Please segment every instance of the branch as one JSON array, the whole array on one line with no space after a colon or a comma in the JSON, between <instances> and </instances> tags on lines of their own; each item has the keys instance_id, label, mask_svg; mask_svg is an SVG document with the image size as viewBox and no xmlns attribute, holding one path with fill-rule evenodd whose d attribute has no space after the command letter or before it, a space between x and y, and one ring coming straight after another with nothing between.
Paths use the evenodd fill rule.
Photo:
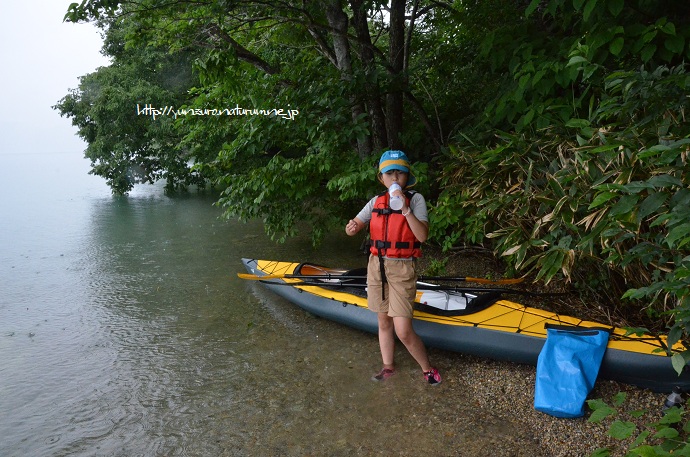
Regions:
<instances>
[{"instance_id":1,"label":"branch","mask_svg":"<svg viewBox=\"0 0 690 457\"><path fill-rule=\"evenodd\" d=\"M416 21L419 3L419 0L415 0L413 7L409 25L404 45L403 71L407 71L409 66L409 61L411 46L412 36Z\"/></svg>"},{"instance_id":2,"label":"branch","mask_svg":"<svg viewBox=\"0 0 690 457\"><path fill-rule=\"evenodd\" d=\"M280 68L270 64L255 54L245 48L224 31L216 24L211 24L207 30L209 34L218 38L229 44L236 54L239 59L242 60L271 75L276 74L280 72Z\"/></svg>"},{"instance_id":3,"label":"branch","mask_svg":"<svg viewBox=\"0 0 690 457\"><path fill-rule=\"evenodd\" d=\"M433 142L434 148L438 153L442 146L437 134L426 112L421 104L411 92L408 90L404 92L405 96L417 113L420 119L424 125L430 138Z\"/></svg>"},{"instance_id":4,"label":"branch","mask_svg":"<svg viewBox=\"0 0 690 457\"><path fill-rule=\"evenodd\" d=\"M338 68L338 65L335 53L330 47L324 38L319 32L309 25L307 26L307 30L314 39L316 43L317 47L321 53L323 55L333 64L335 68Z\"/></svg>"}]
</instances>

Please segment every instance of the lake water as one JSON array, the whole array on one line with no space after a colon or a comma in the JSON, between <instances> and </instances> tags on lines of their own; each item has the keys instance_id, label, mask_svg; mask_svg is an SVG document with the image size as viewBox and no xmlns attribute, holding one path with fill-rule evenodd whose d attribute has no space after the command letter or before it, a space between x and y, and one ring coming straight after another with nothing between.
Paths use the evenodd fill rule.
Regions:
<instances>
[{"instance_id":1,"label":"lake water","mask_svg":"<svg viewBox=\"0 0 690 457\"><path fill-rule=\"evenodd\" d=\"M279 246L266 239L261 224L222 220L213 195L194 194L166 197L161 186L139 186L127 197L113 197L102 179L88 175L89 163L78 153L57 154L0 154L0 447L0 456L102 456L465 455L463 450L480 449L504 435L527 455L535 455L510 427L491 424L469 407L457 409L457 391L452 404L443 402L453 382L434 389L424 385L413 360L400 354L400 374L391 383L375 384L368 379L380 366L377 338L311 316L254 283L237 279L242 257L314 262L355 268L366 264L357 250L360 240L337 233L316 251L305 237ZM435 410L428 418L423 410Z\"/></svg>"}]
</instances>

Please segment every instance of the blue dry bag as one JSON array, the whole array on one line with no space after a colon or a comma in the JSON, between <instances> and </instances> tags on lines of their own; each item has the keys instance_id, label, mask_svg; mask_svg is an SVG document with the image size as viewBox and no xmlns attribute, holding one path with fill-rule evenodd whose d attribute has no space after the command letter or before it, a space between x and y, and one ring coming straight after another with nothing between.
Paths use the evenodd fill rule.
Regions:
<instances>
[{"instance_id":1,"label":"blue dry bag","mask_svg":"<svg viewBox=\"0 0 690 457\"><path fill-rule=\"evenodd\" d=\"M547 325L547 339L538 357L535 390L534 406L536 410L558 417L567 418L580 417L584 415L584 404L587 396L594 386L609 338L609 330L588 328Z\"/></svg>"}]
</instances>

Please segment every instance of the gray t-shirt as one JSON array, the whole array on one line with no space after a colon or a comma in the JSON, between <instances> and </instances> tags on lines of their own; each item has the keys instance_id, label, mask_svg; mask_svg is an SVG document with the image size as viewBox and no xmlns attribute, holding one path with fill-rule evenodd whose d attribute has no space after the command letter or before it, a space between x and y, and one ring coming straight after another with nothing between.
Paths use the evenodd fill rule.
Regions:
<instances>
[{"instance_id":1,"label":"gray t-shirt","mask_svg":"<svg viewBox=\"0 0 690 457\"><path fill-rule=\"evenodd\" d=\"M428 213L426 203L424 197L419 193L415 192L410 201L410 210L418 220L428 223ZM377 195L370 200L358 214L356 217L366 224L371 220L375 202L379 196Z\"/></svg>"}]
</instances>

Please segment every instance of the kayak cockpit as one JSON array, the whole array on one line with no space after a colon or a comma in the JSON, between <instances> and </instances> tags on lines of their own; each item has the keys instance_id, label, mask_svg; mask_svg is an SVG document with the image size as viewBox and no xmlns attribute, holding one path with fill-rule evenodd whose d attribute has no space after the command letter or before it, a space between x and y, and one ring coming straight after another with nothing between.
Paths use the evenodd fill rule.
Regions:
<instances>
[{"instance_id":1,"label":"kayak cockpit","mask_svg":"<svg viewBox=\"0 0 690 457\"><path fill-rule=\"evenodd\" d=\"M415 310L431 314L445 316L459 316L479 312L499 300L501 296L500 292L488 291L484 293L469 293L465 292L436 290L439 286L434 284L418 282ZM366 268L361 268L349 270L331 268L309 263L300 263L294 270L292 276L297 276L315 285L327 288L336 288L341 291L346 288L348 292L362 297L366 296L366 278L367 272Z\"/></svg>"}]
</instances>

